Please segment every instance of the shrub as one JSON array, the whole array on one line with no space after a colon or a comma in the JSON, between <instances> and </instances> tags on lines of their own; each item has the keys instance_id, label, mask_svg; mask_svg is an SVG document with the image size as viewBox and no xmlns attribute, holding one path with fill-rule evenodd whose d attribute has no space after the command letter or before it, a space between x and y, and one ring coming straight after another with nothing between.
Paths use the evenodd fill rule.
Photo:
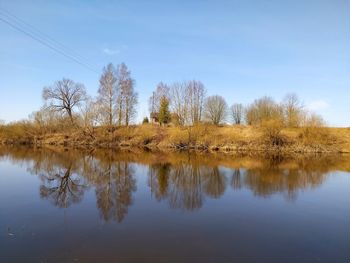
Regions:
<instances>
[{"instance_id":1,"label":"shrub","mask_svg":"<svg viewBox=\"0 0 350 263\"><path fill-rule=\"evenodd\" d=\"M144 117L143 122L142 120L142 124L148 124L149 122L149 121L148 117Z\"/></svg>"},{"instance_id":2,"label":"shrub","mask_svg":"<svg viewBox=\"0 0 350 263\"><path fill-rule=\"evenodd\" d=\"M283 122L278 120L270 120L266 121L263 121L261 126L263 130L263 140L266 144L274 146L283 146L286 142L286 138L281 134L283 127Z\"/></svg>"}]
</instances>

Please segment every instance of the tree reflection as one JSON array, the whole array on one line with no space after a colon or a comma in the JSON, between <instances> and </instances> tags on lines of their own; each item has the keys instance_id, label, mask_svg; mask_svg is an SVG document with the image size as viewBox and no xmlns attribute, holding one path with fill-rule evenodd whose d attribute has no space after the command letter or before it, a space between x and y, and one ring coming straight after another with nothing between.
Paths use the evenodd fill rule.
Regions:
<instances>
[{"instance_id":1,"label":"tree reflection","mask_svg":"<svg viewBox=\"0 0 350 263\"><path fill-rule=\"evenodd\" d=\"M171 164L169 163L160 163L158 164L154 164L149 166L148 173L148 185L150 186L152 194L154 194L155 198L159 201L164 199L167 198L169 189L169 180L170 176Z\"/></svg>"},{"instance_id":2,"label":"tree reflection","mask_svg":"<svg viewBox=\"0 0 350 263\"><path fill-rule=\"evenodd\" d=\"M131 166L131 165L126 162L117 162L115 163L109 163L106 165L101 164L101 168L95 181L96 185L95 189L97 201L97 206L100 212L101 217L106 221L113 220L120 222L122 221L128 212L128 207L133 204L132 192L136 191L136 181L134 178L134 171Z\"/></svg>"},{"instance_id":3,"label":"tree reflection","mask_svg":"<svg viewBox=\"0 0 350 263\"><path fill-rule=\"evenodd\" d=\"M41 180L40 193L41 198L48 200L57 207L64 208L81 201L86 190L90 187L94 187L96 198L96 205L103 220L123 222L133 202L133 195L136 190L135 168L134 163L140 163L148 165L148 185L153 197L160 202L166 202L170 208L192 211L200 209L208 198L221 198L229 183L232 190L248 189L257 197L268 197L274 194L284 195L288 200L295 200L300 190L319 187L326 179L331 170L350 170L348 158L336 156L320 156L283 157L279 156L252 158L248 156L239 156L234 158L229 156L220 156L214 159L212 155L202 155L177 153L167 154L140 153L102 150L81 151L73 150L60 150L17 148L4 149L0 147L0 158L8 158L12 161L28 167L29 172L38 176Z\"/></svg>"},{"instance_id":4,"label":"tree reflection","mask_svg":"<svg viewBox=\"0 0 350 263\"><path fill-rule=\"evenodd\" d=\"M226 188L227 180L227 179L217 166L205 171L208 173L204 173L206 179L205 181L204 188L207 195L213 198L218 198L222 196Z\"/></svg>"},{"instance_id":5,"label":"tree reflection","mask_svg":"<svg viewBox=\"0 0 350 263\"><path fill-rule=\"evenodd\" d=\"M231 185L234 190L238 190L242 188L243 184L242 185L241 173L240 169L234 169L233 172L231 179Z\"/></svg>"},{"instance_id":6,"label":"tree reflection","mask_svg":"<svg viewBox=\"0 0 350 263\"><path fill-rule=\"evenodd\" d=\"M170 206L172 208L182 209L190 211L196 210L202 207L205 197L219 198L225 190L226 186L226 178L220 171L218 167L213 168L186 163L182 163L172 166L168 163L164 164L154 164L149 167L148 181L152 192L158 201L167 199Z\"/></svg>"},{"instance_id":7,"label":"tree reflection","mask_svg":"<svg viewBox=\"0 0 350 263\"><path fill-rule=\"evenodd\" d=\"M78 175L72 173L72 165L70 164L67 168L57 167L45 173L38 174L43 184L40 187L40 195L43 199L47 199L51 201L54 205L63 208L68 208L71 204L81 202L84 192L87 187L87 185L82 182L82 178Z\"/></svg>"},{"instance_id":8,"label":"tree reflection","mask_svg":"<svg viewBox=\"0 0 350 263\"><path fill-rule=\"evenodd\" d=\"M295 200L297 196L297 192L300 190L310 188L314 188L322 184L327 177L327 173L323 169L319 170L314 166L312 171L305 167L301 169L300 165L289 167L285 166L283 159L278 160L274 158L272 159L264 159L262 165L259 167L247 169L239 169L235 170L232 176L231 183L232 188L237 190L243 187L243 186L252 190L255 195L263 197L267 197L277 193L283 193L288 200Z\"/></svg>"}]
</instances>

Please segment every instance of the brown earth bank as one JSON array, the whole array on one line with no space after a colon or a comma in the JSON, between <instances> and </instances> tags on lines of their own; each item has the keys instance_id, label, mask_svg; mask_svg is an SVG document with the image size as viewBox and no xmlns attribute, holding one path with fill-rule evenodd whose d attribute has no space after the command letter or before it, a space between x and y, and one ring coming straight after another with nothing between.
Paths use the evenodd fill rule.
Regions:
<instances>
[{"instance_id":1,"label":"brown earth bank","mask_svg":"<svg viewBox=\"0 0 350 263\"><path fill-rule=\"evenodd\" d=\"M97 148L142 148L165 151L176 150L192 150L200 152L217 152L280 153L286 154L301 153L350 153L350 128L305 127L301 128L283 128L272 124L260 127L238 125L230 126L199 125L187 127L166 127L148 124L124 127L100 127L78 128L69 127L64 130L34 130L10 127L4 127L0 132L0 143L4 145L27 145L56 147L60 146L90 149Z\"/></svg>"}]
</instances>

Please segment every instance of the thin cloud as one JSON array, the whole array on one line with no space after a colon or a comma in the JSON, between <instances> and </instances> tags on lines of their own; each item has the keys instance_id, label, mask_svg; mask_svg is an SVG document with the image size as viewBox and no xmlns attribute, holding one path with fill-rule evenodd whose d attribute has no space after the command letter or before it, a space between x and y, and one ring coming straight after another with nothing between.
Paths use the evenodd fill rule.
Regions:
<instances>
[{"instance_id":1,"label":"thin cloud","mask_svg":"<svg viewBox=\"0 0 350 263\"><path fill-rule=\"evenodd\" d=\"M326 101L322 100L318 100L310 102L307 106L308 109L314 111L323 110L329 108L330 106Z\"/></svg>"},{"instance_id":2,"label":"thin cloud","mask_svg":"<svg viewBox=\"0 0 350 263\"><path fill-rule=\"evenodd\" d=\"M103 53L110 56L117 55L121 52L119 51L121 50L115 49L104 48L102 51Z\"/></svg>"}]
</instances>

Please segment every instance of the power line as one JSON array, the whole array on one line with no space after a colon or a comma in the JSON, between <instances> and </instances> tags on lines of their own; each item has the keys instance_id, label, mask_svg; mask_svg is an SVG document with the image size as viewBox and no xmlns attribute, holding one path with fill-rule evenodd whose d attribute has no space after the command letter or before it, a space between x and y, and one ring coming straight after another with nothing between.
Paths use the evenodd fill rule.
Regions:
<instances>
[{"instance_id":1,"label":"power line","mask_svg":"<svg viewBox=\"0 0 350 263\"><path fill-rule=\"evenodd\" d=\"M93 68L85 63L80 61L79 59L63 50L50 43L48 43L47 39L46 41L39 36L36 36L34 32L29 32L19 25L17 24L16 26L16 21L11 21L11 19L3 17L0 17L0 21L1 21L20 32L24 34L43 45L56 52L73 61L78 64L98 74L98 71Z\"/></svg>"},{"instance_id":2,"label":"power line","mask_svg":"<svg viewBox=\"0 0 350 263\"><path fill-rule=\"evenodd\" d=\"M78 53L76 52L72 49L66 46L48 35L37 28L31 25L17 16L4 9L0 7L0 13L3 12L3 15L7 16L7 19L9 19L22 26L24 25L26 27L30 30L32 34L39 36L42 40L44 38L48 41L62 49L67 53L69 53L91 67L93 67L91 63L89 63L89 60L85 58Z\"/></svg>"}]
</instances>

